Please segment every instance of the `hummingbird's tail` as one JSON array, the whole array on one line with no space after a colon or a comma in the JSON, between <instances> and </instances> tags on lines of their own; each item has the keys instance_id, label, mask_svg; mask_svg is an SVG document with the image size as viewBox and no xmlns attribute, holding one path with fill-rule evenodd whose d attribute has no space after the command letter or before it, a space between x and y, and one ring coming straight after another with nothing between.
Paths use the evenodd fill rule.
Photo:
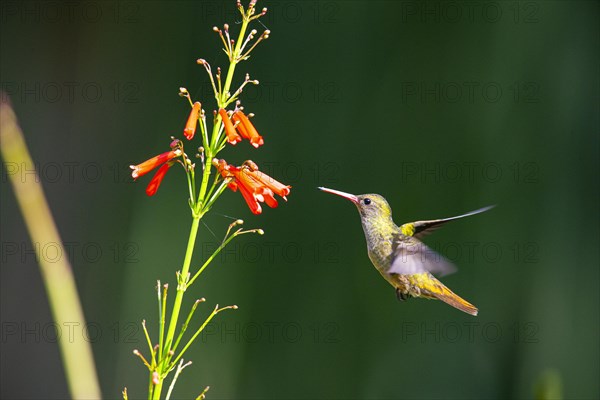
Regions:
<instances>
[{"instance_id":1,"label":"hummingbird's tail","mask_svg":"<svg viewBox=\"0 0 600 400\"><path fill-rule=\"evenodd\" d=\"M464 312L477 317L478 312L477 308L448 289L442 293L434 293L433 296L438 299L443 301L449 305L454 307Z\"/></svg>"},{"instance_id":2,"label":"hummingbird's tail","mask_svg":"<svg viewBox=\"0 0 600 400\"><path fill-rule=\"evenodd\" d=\"M453 292L432 275L428 273L419 274L411 275L409 279L412 284L419 287L421 296L434 299L438 299L457 309L474 316L478 315L478 309L473 305L460 297Z\"/></svg>"}]
</instances>

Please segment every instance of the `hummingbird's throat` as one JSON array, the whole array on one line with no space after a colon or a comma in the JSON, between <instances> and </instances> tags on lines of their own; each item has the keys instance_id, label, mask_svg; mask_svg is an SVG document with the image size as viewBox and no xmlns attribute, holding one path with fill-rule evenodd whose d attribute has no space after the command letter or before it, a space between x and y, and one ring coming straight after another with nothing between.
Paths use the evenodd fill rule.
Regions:
<instances>
[{"instance_id":1,"label":"hummingbird's throat","mask_svg":"<svg viewBox=\"0 0 600 400\"><path fill-rule=\"evenodd\" d=\"M369 254L379 262L382 263L391 257L392 253L392 246L394 234L398 229L391 219L388 221L382 220L378 221L374 221L366 218L362 218L362 223L363 229L367 243ZM375 263L375 259L371 261Z\"/></svg>"}]
</instances>

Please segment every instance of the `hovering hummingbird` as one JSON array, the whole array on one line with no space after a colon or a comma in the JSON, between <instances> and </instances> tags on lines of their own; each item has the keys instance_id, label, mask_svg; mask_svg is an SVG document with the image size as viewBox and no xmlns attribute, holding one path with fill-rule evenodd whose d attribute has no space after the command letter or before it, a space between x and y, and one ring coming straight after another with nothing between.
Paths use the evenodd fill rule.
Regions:
<instances>
[{"instance_id":1,"label":"hovering hummingbird","mask_svg":"<svg viewBox=\"0 0 600 400\"><path fill-rule=\"evenodd\" d=\"M367 243L369 257L373 264L380 273L396 290L397 299L403 301L411 297L421 297L429 299L438 299L464 312L476 316L479 311L476 307L454 293L431 274L436 274L442 276L453 272L457 269L447 260L423 244L420 240L424 235L438 228L446 222L481 213L495 207L489 206L461 215L448 218L407 223L399 227L392 221L392 211L386 199L380 195L374 194L355 195L319 186L320 190L340 196L351 201L357 206L360 216Z\"/></svg>"}]
</instances>

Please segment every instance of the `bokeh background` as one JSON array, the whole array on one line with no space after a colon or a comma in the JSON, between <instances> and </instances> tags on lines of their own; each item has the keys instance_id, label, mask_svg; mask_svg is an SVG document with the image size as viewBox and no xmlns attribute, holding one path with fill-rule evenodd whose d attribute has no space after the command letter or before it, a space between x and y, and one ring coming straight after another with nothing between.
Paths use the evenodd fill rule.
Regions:
<instances>
[{"instance_id":1,"label":"bokeh background","mask_svg":"<svg viewBox=\"0 0 600 400\"><path fill-rule=\"evenodd\" d=\"M254 217L238 193L226 193L201 229L194 265L220 240L231 217L245 219L247 227L263 227L265 236L244 236L207 270L187 301L206 296L205 316L215 303L240 305L239 311L220 314L188 356L195 362L181 376L174 397L189 398L210 384L210 399L366 398L459 399L552 398L591 399L600 397L599 373L598 128L599 7L597 2L287 1L258 3L271 9L255 28L272 30L271 36L239 69L262 82L246 91L244 103L267 143L256 151L245 142L222 153L230 163L252 158L273 176L294 186L288 202ZM238 28L234 1L135 1L5 2L1 4L0 64L2 89L10 94L63 239L67 242L89 328L103 395L115 399L126 385L132 398L145 397L148 373L131 351L145 346L139 321L156 324L155 280L175 284L175 270L180 268L190 223L183 173L171 172L154 198L144 195L146 177L132 184L128 167L166 149L171 135L180 136L190 108L177 94L182 85L209 110L213 107L206 73L194 60L205 57L215 68L227 61L212 27L227 22ZM2 347L0 392L3 398L68 398L67 390L45 294L30 242L3 167L1 202L2 263L1 274ZM397 303L393 290L369 263L356 209L349 203L316 190L319 185L355 193L379 192L389 199L397 223L450 216L490 204L499 206L491 212L447 225L425 241L458 264L460 272L443 279L448 286L481 309L477 319L437 302L418 300Z\"/></svg>"}]
</instances>

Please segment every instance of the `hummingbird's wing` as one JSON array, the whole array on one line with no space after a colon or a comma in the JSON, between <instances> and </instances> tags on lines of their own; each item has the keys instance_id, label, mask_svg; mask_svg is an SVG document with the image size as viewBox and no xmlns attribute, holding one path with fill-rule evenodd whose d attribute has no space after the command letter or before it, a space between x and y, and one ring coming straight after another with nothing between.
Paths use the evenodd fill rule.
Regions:
<instances>
[{"instance_id":1,"label":"hummingbird's wing","mask_svg":"<svg viewBox=\"0 0 600 400\"><path fill-rule=\"evenodd\" d=\"M455 272L456 268L452 263L437 253L415 238L410 236L398 235L393 244L393 258L391 266L387 273L393 274L410 275L428 272L442 276Z\"/></svg>"},{"instance_id":2,"label":"hummingbird's wing","mask_svg":"<svg viewBox=\"0 0 600 400\"><path fill-rule=\"evenodd\" d=\"M405 235L420 238L429 233L437 229L447 222L454 220L481 213L489 210L495 206L491 205L462 215L441 219L431 220L425 221L421 221L406 223L400 226L401 232Z\"/></svg>"}]
</instances>

